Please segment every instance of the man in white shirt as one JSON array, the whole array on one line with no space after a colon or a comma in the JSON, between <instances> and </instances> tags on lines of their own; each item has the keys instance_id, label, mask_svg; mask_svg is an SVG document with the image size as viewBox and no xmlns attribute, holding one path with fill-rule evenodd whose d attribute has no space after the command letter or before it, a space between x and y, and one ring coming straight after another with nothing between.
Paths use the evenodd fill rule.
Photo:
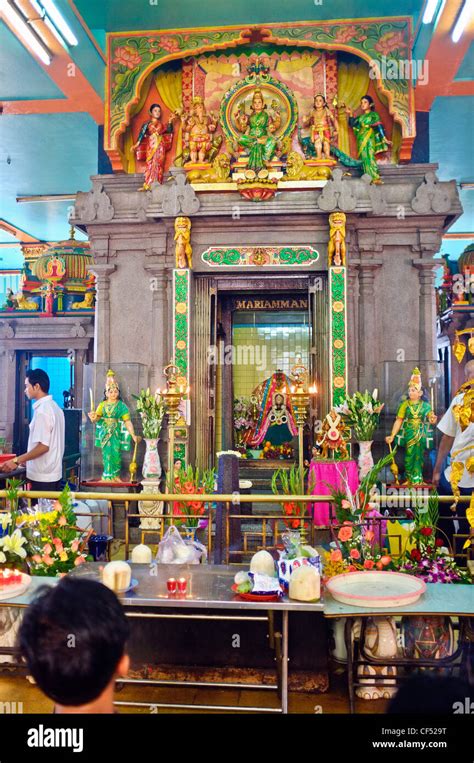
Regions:
<instances>
[{"instance_id":1,"label":"man in white shirt","mask_svg":"<svg viewBox=\"0 0 474 763\"><path fill-rule=\"evenodd\" d=\"M454 407L462 402L464 391L454 397L447 411L437 426L443 434L440 444L433 474L433 483L439 490L440 494L452 494L452 488L450 482L451 466L447 467L443 473L441 472L442 466L449 453L455 461L464 463L464 470L459 485L461 495L471 495L474 490L474 475L469 473L466 465L468 460L474 456L474 422L470 422L463 430L453 411ZM458 503L457 515L450 513L448 504L440 504L440 511L447 517L451 520L439 522L442 529L451 537L453 528L453 516L460 518L465 516L467 505L463 503ZM465 367L465 374L466 382L474 382L474 360L470 360ZM463 532L467 531L467 523L464 519L455 530Z\"/></svg>"},{"instance_id":2,"label":"man in white shirt","mask_svg":"<svg viewBox=\"0 0 474 763\"><path fill-rule=\"evenodd\" d=\"M62 464L65 445L65 426L64 413L49 394L50 382L48 375L41 369L27 370L25 382L25 393L28 399L33 401L33 416L30 427L27 452L14 458L0 466L3 471L8 472L17 469L21 464L26 464L26 474L32 490L45 491L55 491L60 489L60 482L62 475Z\"/></svg>"}]
</instances>

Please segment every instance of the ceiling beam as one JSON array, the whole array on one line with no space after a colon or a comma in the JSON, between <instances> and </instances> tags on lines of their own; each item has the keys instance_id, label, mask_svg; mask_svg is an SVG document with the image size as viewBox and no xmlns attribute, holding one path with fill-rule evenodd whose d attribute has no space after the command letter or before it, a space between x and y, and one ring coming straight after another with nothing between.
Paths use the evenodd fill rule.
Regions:
<instances>
[{"instance_id":1,"label":"ceiling beam","mask_svg":"<svg viewBox=\"0 0 474 763\"><path fill-rule=\"evenodd\" d=\"M47 99L53 112L64 111L75 111L87 113L100 125L104 120L104 102L89 82L87 78L42 20L38 18L32 6L25 0L18 0L18 6L20 6L25 17L30 19L31 27L44 42L52 55L51 65L44 64L35 54L25 41L19 36L7 16L4 20L10 30L30 53L36 62L64 94L68 102L65 110L66 102L60 99ZM15 106L7 111L7 103L17 104L26 102L13 102L3 101L4 113L46 113L38 111L21 111L15 110ZM62 104L63 108L58 108L58 103Z\"/></svg>"},{"instance_id":2,"label":"ceiling beam","mask_svg":"<svg viewBox=\"0 0 474 763\"><path fill-rule=\"evenodd\" d=\"M37 238L32 236L26 232L3 219L0 219L0 229L8 233L16 238L19 243L38 243L41 241ZM17 242L12 242L13 247Z\"/></svg>"},{"instance_id":3,"label":"ceiling beam","mask_svg":"<svg viewBox=\"0 0 474 763\"><path fill-rule=\"evenodd\" d=\"M473 39L474 33L474 17L471 18L460 40L456 44L452 41L451 34L465 0L447 0L437 24L425 58L428 63L428 83L423 86L417 84L415 92L416 111L429 111L436 97L454 95L472 95L472 90L468 87L471 83L454 81L457 73Z\"/></svg>"}]
</instances>

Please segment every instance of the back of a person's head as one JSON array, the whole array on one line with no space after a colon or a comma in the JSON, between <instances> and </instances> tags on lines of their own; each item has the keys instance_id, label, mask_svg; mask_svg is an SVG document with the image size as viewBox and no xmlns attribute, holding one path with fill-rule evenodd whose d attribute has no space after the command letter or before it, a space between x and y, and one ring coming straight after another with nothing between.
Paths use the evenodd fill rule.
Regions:
<instances>
[{"instance_id":1,"label":"back of a person's head","mask_svg":"<svg viewBox=\"0 0 474 763\"><path fill-rule=\"evenodd\" d=\"M26 373L26 377L33 388L37 383L43 392L47 394L49 393L50 385L50 381L49 377L47 373L41 369L28 369Z\"/></svg>"},{"instance_id":2,"label":"back of a person's head","mask_svg":"<svg viewBox=\"0 0 474 763\"><path fill-rule=\"evenodd\" d=\"M65 577L55 587L41 588L36 598L28 608L21 625L19 636L20 648L29 670L39 687L49 698L63 706L77 706L90 703L99 697L110 682L123 655L129 634L129 625L122 607L115 594L101 583L81 578Z\"/></svg>"}]
</instances>

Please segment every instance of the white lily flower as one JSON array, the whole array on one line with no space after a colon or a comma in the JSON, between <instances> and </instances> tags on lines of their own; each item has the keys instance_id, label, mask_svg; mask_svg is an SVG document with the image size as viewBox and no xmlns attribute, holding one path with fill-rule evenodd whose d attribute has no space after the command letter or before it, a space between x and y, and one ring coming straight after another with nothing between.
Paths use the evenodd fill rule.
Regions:
<instances>
[{"instance_id":1,"label":"white lily flower","mask_svg":"<svg viewBox=\"0 0 474 763\"><path fill-rule=\"evenodd\" d=\"M3 531L5 531L11 522L11 513L4 513L0 514L0 527L1 527Z\"/></svg>"},{"instance_id":2,"label":"white lily flower","mask_svg":"<svg viewBox=\"0 0 474 763\"><path fill-rule=\"evenodd\" d=\"M372 394L373 399L376 400L377 400L378 394L378 390L379 389L375 388Z\"/></svg>"},{"instance_id":3,"label":"white lily flower","mask_svg":"<svg viewBox=\"0 0 474 763\"><path fill-rule=\"evenodd\" d=\"M22 547L25 542L26 544L26 538L23 537L20 530L16 529L11 535L4 536L0 541L3 551L11 554L15 554L24 559L27 555L26 549Z\"/></svg>"},{"instance_id":4,"label":"white lily flower","mask_svg":"<svg viewBox=\"0 0 474 763\"><path fill-rule=\"evenodd\" d=\"M6 562L6 557L4 553L0 551L0 563L2 563L2 564Z\"/></svg>"}]
</instances>

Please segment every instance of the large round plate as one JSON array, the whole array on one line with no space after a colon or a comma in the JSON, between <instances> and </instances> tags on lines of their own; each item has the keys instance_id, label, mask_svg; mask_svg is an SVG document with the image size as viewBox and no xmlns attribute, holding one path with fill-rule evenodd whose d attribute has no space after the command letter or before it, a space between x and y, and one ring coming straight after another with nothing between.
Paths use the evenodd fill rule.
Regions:
<instances>
[{"instance_id":1,"label":"large round plate","mask_svg":"<svg viewBox=\"0 0 474 763\"><path fill-rule=\"evenodd\" d=\"M280 599L280 595L278 593L274 594L264 594L242 593L237 592L237 585L233 583L232 587L232 591L244 601L253 601L251 602L261 601L268 602L273 601L277 601Z\"/></svg>"},{"instance_id":2,"label":"large round plate","mask_svg":"<svg viewBox=\"0 0 474 763\"><path fill-rule=\"evenodd\" d=\"M22 582L17 585L13 587L4 588L0 588L0 600L5 600L18 597L22 595L26 591L29 586L31 582L31 578L27 573L22 573Z\"/></svg>"},{"instance_id":3,"label":"large round plate","mask_svg":"<svg viewBox=\"0 0 474 763\"><path fill-rule=\"evenodd\" d=\"M338 575L330 579L326 585L328 591L337 601L358 607L379 608L399 607L416 602L426 588L424 581L408 574L386 571L361 571Z\"/></svg>"}]
</instances>

